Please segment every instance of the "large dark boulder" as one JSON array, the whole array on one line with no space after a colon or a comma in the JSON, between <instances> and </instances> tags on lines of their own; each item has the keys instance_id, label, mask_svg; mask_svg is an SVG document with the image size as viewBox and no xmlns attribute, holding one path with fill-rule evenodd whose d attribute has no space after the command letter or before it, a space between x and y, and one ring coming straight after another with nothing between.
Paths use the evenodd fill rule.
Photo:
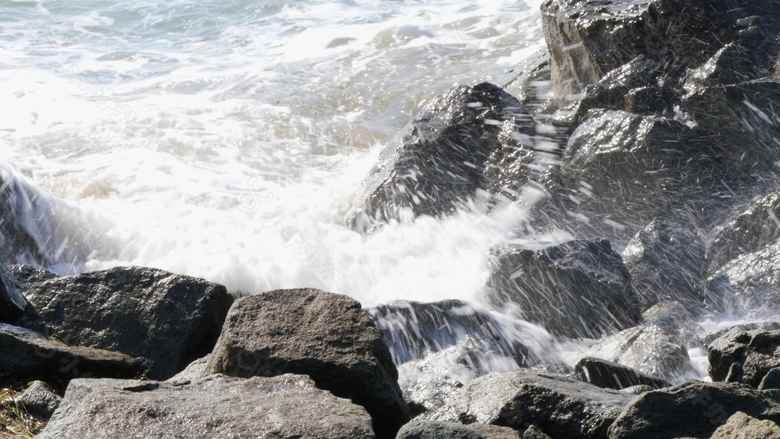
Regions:
<instances>
[{"instance_id":1,"label":"large dark boulder","mask_svg":"<svg viewBox=\"0 0 780 439\"><path fill-rule=\"evenodd\" d=\"M487 191L487 179L498 190L504 179L503 175L509 168L531 160L534 130L534 123L518 100L493 84L484 83L473 86L457 86L432 100L411 122L400 139L387 146L380 156L380 160L365 181L363 190L347 214L346 221L358 231L371 231L380 223L423 215L439 216L450 213L476 196L478 190ZM516 185L518 176L512 173L511 185ZM488 166L489 161L503 166Z\"/></svg>"},{"instance_id":2,"label":"large dark boulder","mask_svg":"<svg viewBox=\"0 0 780 439\"><path fill-rule=\"evenodd\" d=\"M497 307L505 309L516 306L524 319L542 326L552 333L576 338L585 337L598 338L605 334L635 325L641 320L639 303L631 285L630 275L619 255L611 247L608 241L571 241L539 249L529 249L519 245L509 244L494 248L491 252L491 274L488 284L491 302Z\"/></svg>"},{"instance_id":3,"label":"large dark boulder","mask_svg":"<svg viewBox=\"0 0 780 439\"><path fill-rule=\"evenodd\" d=\"M635 399L622 411L609 430L609 439L666 439L686 437L709 438L719 426L723 424L734 414L739 411L760 420L780 421L780 391L773 390L759 391L741 384L709 383L690 381L674 387L644 393Z\"/></svg>"},{"instance_id":4,"label":"large dark boulder","mask_svg":"<svg viewBox=\"0 0 780 439\"><path fill-rule=\"evenodd\" d=\"M401 364L470 340L497 355L514 358L519 366L530 366L540 362L539 353L528 348L527 344L537 344L544 339L544 334L533 326L490 311L474 304L458 300L447 300L439 302L423 303L408 301L397 301L367 309L371 318L380 329L393 357L395 364Z\"/></svg>"},{"instance_id":5,"label":"large dark boulder","mask_svg":"<svg viewBox=\"0 0 780 439\"><path fill-rule=\"evenodd\" d=\"M28 301L20 290L17 280L4 264L0 263L0 323L14 324L22 317L28 305Z\"/></svg>"},{"instance_id":6,"label":"large dark boulder","mask_svg":"<svg viewBox=\"0 0 780 439\"><path fill-rule=\"evenodd\" d=\"M43 439L118 438L184 437L189 438L251 438L266 437L281 438L366 439L375 437L371 429L371 419L363 408L316 388L308 377L289 374L271 378L259 377L244 379L215 375L194 382L178 385L155 381L92 379L80 379L72 381L61 404L39 437Z\"/></svg>"},{"instance_id":7,"label":"large dark boulder","mask_svg":"<svg viewBox=\"0 0 780 439\"><path fill-rule=\"evenodd\" d=\"M122 352L150 362L149 377L156 379L169 378L193 361L209 353L216 342L226 315L233 300L224 287L204 280L175 274L151 268L133 267L119 267L108 270L52 279L42 283L28 294L28 298L46 330L73 344ZM37 328L41 324L31 321L30 325Z\"/></svg>"},{"instance_id":8,"label":"large dark boulder","mask_svg":"<svg viewBox=\"0 0 780 439\"><path fill-rule=\"evenodd\" d=\"M399 387L397 370L380 331L361 308L360 303L346 296L312 289L278 290L238 299L230 311L207 368L208 373L222 373L237 377L273 376L289 373L308 375L316 382L317 386L365 407L374 420L375 431L379 437L393 437L401 426L409 420L410 412Z\"/></svg>"},{"instance_id":9,"label":"large dark boulder","mask_svg":"<svg viewBox=\"0 0 780 439\"><path fill-rule=\"evenodd\" d=\"M602 388L606 388L618 390L634 386L642 385L657 388L668 387L670 384L666 381L637 371L632 368L598 358L592 357L584 357L575 365L574 374L576 378Z\"/></svg>"},{"instance_id":10,"label":"large dark boulder","mask_svg":"<svg viewBox=\"0 0 780 439\"><path fill-rule=\"evenodd\" d=\"M767 373L772 369L780 366L780 331L767 331L759 330L745 331L737 326L709 345L708 356L710 366L709 373L713 381L723 381L743 383L757 388Z\"/></svg>"},{"instance_id":11,"label":"large dark boulder","mask_svg":"<svg viewBox=\"0 0 780 439\"><path fill-rule=\"evenodd\" d=\"M621 255L631 275L632 284L644 309L663 301L676 301L693 310L702 309L706 304L705 290L706 278L705 256L706 252L704 241L696 232L674 223L656 219L633 237Z\"/></svg>"},{"instance_id":12,"label":"large dark boulder","mask_svg":"<svg viewBox=\"0 0 780 439\"><path fill-rule=\"evenodd\" d=\"M72 378L90 377L133 378L145 373L146 369L144 363L121 353L68 345L57 340L47 338L36 332L18 327L0 323L0 385L13 385L39 379L63 389Z\"/></svg>"},{"instance_id":13,"label":"large dark boulder","mask_svg":"<svg viewBox=\"0 0 780 439\"><path fill-rule=\"evenodd\" d=\"M522 431L534 424L550 437L561 438L605 438L607 429L623 408L634 397L617 391L599 388L590 384L562 377L535 375L520 371L484 375L465 386L451 398L450 402L437 410L421 415L421 419L453 422L490 424L510 427Z\"/></svg>"}]
</instances>

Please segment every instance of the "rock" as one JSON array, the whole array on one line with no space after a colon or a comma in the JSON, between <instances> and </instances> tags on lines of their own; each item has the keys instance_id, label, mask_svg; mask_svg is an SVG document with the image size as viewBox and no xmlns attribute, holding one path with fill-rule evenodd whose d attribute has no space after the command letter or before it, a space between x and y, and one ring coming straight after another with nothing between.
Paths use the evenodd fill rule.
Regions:
<instances>
[{"instance_id":1,"label":"rock","mask_svg":"<svg viewBox=\"0 0 780 439\"><path fill-rule=\"evenodd\" d=\"M13 400L15 404L34 416L43 419L49 419L62 401L62 397L53 392L44 382L36 380L23 392Z\"/></svg>"},{"instance_id":2,"label":"rock","mask_svg":"<svg viewBox=\"0 0 780 439\"><path fill-rule=\"evenodd\" d=\"M745 383L756 389L766 374L772 369L780 366L780 331L765 331L759 330L743 331L739 328L734 328L710 344L708 352L708 357L710 365L709 373L713 381L723 381Z\"/></svg>"},{"instance_id":3,"label":"rock","mask_svg":"<svg viewBox=\"0 0 780 439\"><path fill-rule=\"evenodd\" d=\"M186 383L195 381L207 375L207 367L211 357L211 353L204 357L196 360L191 363L183 370L172 377L166 380L166 382L173 383Z\"/></svg>"},{"instance_id":4,"label":"rock","mask_svg":"<svg viewBox=\"0 0 780 439\"><path fill-rule=\"evenodd\" d=\"M542 21L545 37L551 56L551 76L556 93L560 99L579 93L589 84L596 82L606 73L642 55L651 59L667 63L666 69L679 75L686 65L697 65L707 59L734 30L731 29L731 20L724 5L706 5L691 1L651 0L630 4L620 1L584 2L572 0L547 0L542 5Z\"/></svg>"},{"instance_id":5,"label":"rock","mask_svg":"<svg viewBox=\"0 0 780 439\"><path fill-rule=\"evenodd\" d=\"M716 230L711 239L707 251L707 261L710 271L714 272L740 256L761 250L774 243L780 238L780 193L773 193L762 197L751 204L746 210L730 221Z\"/></svg>"},{"instance_id":6,"label":"rock","mask_svg":"<svg viewBox=\"0 0 780 439\"><path fill-rule=\"evenodd\" d=\"M755 330L771 331L780 330L780 322L776 321L765 321L761 322L756 322L737 325L732 326L712 332L706 334L703 339L704 345L708 346L716 340L736 328L740 331L745 332Z\"/></svg>"},{"instance_id":7,"label":"rock","mask_svg":"<svg viewBox=\"0 0 780 439\"><path fill-rule=\"evenodd\" d=\"M755 316L776 316L780 306L776 300L776 293L780 285L780 244L775 244L758 251L742 256L728 263L719 271L711 275L708 281L709 295L722 302L725 310L735 314L749 313Z\"/></svg>"},{"instance_id":8,"label":"rock","mask_svg":"<svg viewBox=\"0 0 780 439\"><path fill-rule=\"evenodd\" d=\"M644 374L674 383L686 378L690 379L698 376L691 363L688 353L681 340L661 327L651 324L647 324L625 330L604 339L592 346L588 352L589 356L600 358L634 369Z\"/></svg>"},{"instance_id":9,"label":"rock","mask_svg":"<svg viewBox=\"0 0 780 439\"><path fill-rule=\"evenodd\" d=\"M72 381L65 394L64 400L39 437L43 439L94 438L140 438L163 437L210 438L222 437L241 438L273 437L278 438L373 438L371 419L363 408L316 388L313 382L306 377L287 374L273 378L259 377L244 379L213 375L189 384L179 385L153 381L79 379Z\"/></svg>"},{"instance_id":10,"label":"rock","mask_svg":"<svg viewBox=\"0 0 780 439\"><path fill-rule=\"evenodd\" d=\"M474 343L497 355L514 358L519 366L532 366L540 361L539 354L525 346L541 344L548 347L545 341L550 342L549 337L536 327L525 322L511 319L474 304L458 300L446 300L441 302L423 303L408 301L397 301L367 309L371 318L381 330L385 341L390 349L395 364L401 364L467 341Z\"/></svg>"},{"instance_id":11,"label":"rock","mask_svg":"<svg viewBox=\"0 0 780 439\"><path fill-rule=\"evenodd\" d=\"M375 431L378 437L393 437L401 426L409 420L410 413L397 382L398 374L380 330L376 327L358 302L346 296L310 289L278 290L239 299L230 310L221 335L208 364L207 372L242 377L280 375L286 373L307 374L314 380L319 388L331 391L336 396L347 398L364 407L373 418Z\"/></svg>"},{"instance_id":12,"label":"rock","mask_svg":"<svg viewBox=\"0 0 780 439\"><path fill-rule=\"evenodd\" d=\"M631 276L633 287L644 309L665 300L676 301L693 310L702 309L706 302L705 292L706 276L705 257L706 251L704 242L698 234L674 223L656 219L632 238L622 254L623 260Z\"/></svg>"},{"instance_id":13,"label":"rock","mask_svg":"<svg viewBox=\"0 0 780 439\"><path fill-rule=\"evenodd\" d=\"M616 329L623 329L637 324L640 320L638 301L630 283L630 275L618 254L614 252L607 241L570 241L563 244L537 249L525 248L519 245L507 244L491 250L491 274L488 283L490 290L490 300L496 307L505 309L512 304L518 307L524 319L542 326L552 333L575 338L580 337L597 338Z\"/></svg>"},{"instance_id":14,"label":"rock","mask_svg":"<svg viewBox=\"0 0 780 439\"><path fill-rule=\"evenodd\" d=\"M609 430L609 439L644 439L690 437L707 438L732 415L739 411L761 420L767 419L777 422L780 418L780 390L759 391L740 384L718 383L709 383L690 381L674 387L645 393L637 397L622 411Z\"/></svg>"},{"instance_id":15,"label":"rock","mask_svg":"<svg viewBox=\"0 0 780 439\"><path fill-rule=\"evenodd\" d=\"M780 439L780 427L774 422L767 420L760 421L741 412L737 412L731 416L725 424L717 428L710 439L753 439L757 438L768 439Z\"/></svg>"},{"instance_id":16,"label":"rock","mask_svg":"<svg viewBox=\"0 0 780 439\"><path fill-rule=\"evenodd\" d=\"M8 268L14 276L22 293L27 294L35 290L41 283L58 277L57 275L47 270L28 265L13 264L8 266Z\"/></svg>"},{"instance_id":17,"label":"rock","mask_svg":"<svg viewBox=\"0 0 780 439\"><path fill-rule=\"evenodd\" d=\"M762 379L758 387L758 391L759 390L780 389L780 367L775 367L777 368L770 369Z\"/></svg>"},{"instance_id":18,"label":"rock","mask_svg":"<svg viewBox=\"0 0 780 439\"><path fill-rule=\"evenodd\" d=\"M605 437L607 429L620 411L634 397L613 390L601 389L590 384L562 377L529 374L522 371L488 374L472 381L455 394L448 404L435 411L420 415L421 419L453 422L490 424L508 427L522 431L534 424L552 437L582 438Z\"/></svg>"},{"instance_id":19,"label":"rock","mask_svg":"<svg viewBox=\"0 0 780 439\"><path fill-rule=\"evenodd\" d=\"M61 342L49 339L31 330L0 323L0 349L3 353L0 357L0 384L7 385L17 382L26 382L32 380L41 380L62 387L71 379L81 377L99 377L130 378L138 376L145 372L145 367L142 362L120 353L67 345Z\"/></svg>"},{"instance_id":20,"label":"rock","mask_svg":"<svg viewBox=\"0 0 780 439\"><path fill-rule=\"evenodd\" d=\"M598 358L590 357L586 357L579 360L575 367L574 371L576 378L602 388L606 388L619 390L638 385L645 385L655 388L661 388L671 386L668 382L637 371L629 367L624 366Z\"/></svg>"},{"instance_id":21,"label":"rock","mask_svg":"<svg viewBox=\"0 0 780 439\"><path fill-rule=\"evenodd\" d=\"M458 423L450 422L414 420L403 426L396 437L396 439L521 439L519 432L511 429L493 426L474 424L467 426Z\"/></svg>"},{"instance_id":22,"label":"rock","mask_svg":"<svg viewBox=\"0 0 780 439\"><path fill-rule=\"evenodd\" d=\"M12 273L2 264L0 264L0 323L14 324L23 316L24 312L28 305L28 301L20 291L18 284Z\"/></svg>"},{"instance_id":23,"label":"rock","mask_svg":"<svg viewBox=\"0 0 780 439\"><path fill-rule=\"evenodd\" d=\"M537 427L532 424L523 434L522 439L552 439L547 435Z\"/></svg>"},{"instance_id":24,"label":"rock","mask_svg":"<svg viewBox=\"0 0 780 439\"><path fill-rule=\"evenodd\" d=\"M222 286L199 279L150 268L134 267L119 267L108 270L80 274L75 276L52 279L41 284L27 297L49 330L70 343L91 347L118 351L147 360L150 364L149 377L157 379L169 378L195 360L209 353L216 342L226 315L233 299Z\"/></svg>"},{"instance_id":25,"label":"rock","mask_svg":"<svg viewBox=\"0 0 780 439\"><path fill-rule=\"evenodd\" d=\"M502 169L485 166L490 159L493 163L530 160L534 124L518 100L493 84L483 83L472 87L456 86L434 99L413 119L400 140L392 143L381 153L380 160L364 182L364 190L346 215L347 222L358 231L370 231L383 222L426 215L437 216L447 214L477 195L478 190L486 191L487 172L501 174ZM499 174L490 178L496 182L502 178Z\"/></svg>"}]
</instances>

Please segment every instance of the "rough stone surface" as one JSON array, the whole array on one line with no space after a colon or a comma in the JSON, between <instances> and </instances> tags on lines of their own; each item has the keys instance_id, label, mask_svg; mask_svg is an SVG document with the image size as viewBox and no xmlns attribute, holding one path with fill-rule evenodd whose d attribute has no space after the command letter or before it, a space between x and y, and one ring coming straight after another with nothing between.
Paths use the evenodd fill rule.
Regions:
<instances>
[{"instance_id":1,"label":"rough stone surface","mask_svg":"<svg viewBox=\"0 0 780 439\"><path fill-rule=\"evenodd\" d=\"M497 173L490 178L499 185L504 167L486 167L488 161L505 164L530 161L534 123L518 100L493 84L483 83L472 87L457 86L432 100L412 121L400 141L391 143L380 155L380 160L364 182L364 191L347 213L346 220L354 228L360 231L370 231L383 222L425 215L437 216L448 213L477 195L478 190L486 191L486 172Z\"/></svg>"},{"instance_id":2,"label":"rough stone surface","mask_svg":"<svg viewBox=\"0 0 780 439\"><path fill-rule=\"evenodd\" d=\"M456 439L486 439L484 436L469 428L461 424L450 422L424 421L412 421L403 426L397 434L396 439L445 439L449 438Z\"/></svg>"},{"instance_id":3,"label":"rough stone surface","mask_svg":"<svg viewBox=\"0 0 780 439\"><path fill-rule=\"evenodd\" d=\"M522 439L551 439L550 436L546 435L542 430L532 424L523 434Z\"/></svg>"},{"instance_id":4,"label":"rough stone surface","mask_svg":"<svg viewBox=\"0 0 780 439\"><path fill-rule=\"evenodd\" d=\"M17 264L13 264L8 266L8 267L18 282L20 289L25 295L32 291L43 282L59 277L57 275L47 270L28 265Z\"/></svg>"},{"instance_id":5,"label":"rough stone surface","mask_svg":"<svg viewBox=\"0 0 780 439\"><path fill-rule=\"evenodd\" d=\"M623 260L631 275L632 285L644 309L664 300L672 300L683 304L692 309L701 309L706 302L704 295L706 280L706 268L704 263L706 251L704 242L698 234L680 225L656 219L633 237L622 254Z\"/></svg>"},{"instance_id":6,"label":"rough stone surface","mask_svg":"<svg viewBox=\"0 0 780 439\"><path fill-rule=\"evenodd\" d=\"M0 264L0 323L13 324L21 318L28 304L27 300L22 293L15 278L5 265Z\"/></svg>"},{"instance_id":7,"label":"rough stone surface","mask_svg":"<svg viewBox=\"0 0 780 439\"><path fill-rule=\"evenodd\" d=\"M102 350L72 346L45 337L33 331L5 324L0 324L0 360L0 382L5 384L35 380L40 380L63 387L71 379L81 377L93 377L131 378L141 375L145 370L144 364L124 354Z\"/></svg>"},{"instance_id":8,"label":"rough stone surface","mask_svg":"<svg viewBox=\"0 0 780 439\"><path fill-rule=\"evenodd\" d=\"M354 439L375 437L371 429L371 419L363 408L316 388L311 380L306 377L289 374L271 378L259 377L243 379L214 375L186 385L177 385L153 381L79 379L72 381L65 394L64 400L44 430L38 437L44 439L119 438L185 437L190 438L247 438L268 437L289 439L298 438L327 438Z\"/></svg>"},{"instance_id":9,"label":"rough stone surface","mask_svg":"<svg viewBox=\"0 0 780 439\"><path fill-rule=\"evenodd\" d=\"M13 400L15 403L29 413L39 418L46 419L50 418L61 402L62 398L51 390L44 382L36 380L21 394Z\"/></svg>"},{"instance_id":10,"label":"rough stone surface","mask_svg":"<svg viewBox=\"0 0 780 439\"><path fill-rule=\"evenodd\" d=\"M587 382L599 387L619 390L638 385L645 385L655 388L659 388L666 387L670 385L667 381L659 379L637 371L631 368L615 363L598 358L590 357L585 357L577 362L574 372L576 377L582 381Z\"/></svg>"},{"instance_id":11,"label":"rough stone surface","mask_svg":"<svg viewBox=\"0 0 780 439\"><path fill-rule=\"evenodd\" d=\"M222 286L199 279L150 268L134 267L117 267L109 270L79 274L75 276L52 279L41 284L29 294L28 298L50 332L73 344L118 351L150 361L149 377L155 379L167 379L183 369L194 360L208 354L216 342L226 315L233 299Z\"/></svg>"},{"instance_id":12,"label":"rough stone surface","mask_svg":"<svg viewBox=\"0 0 780 439\"><path fill-rule=\"evenodd\" d=\"M758 386L758 390L780 389L780 367L775 367L777 368L770 369L763 378Z\"/></svg>"},{"instance_id":13,"label":"rough stone surface","mask_svg":"<svg viewBox=\"0 0 780 439\"><path fill-rule=\"evenodd\" d=\"M759 391L740 384L718 383L709 383L690 381L674 387L644 393L635 399L622 411L609 430L609 439L651 439L691 437L702 438L709 438L718 427L726 422L730 416L739 411L761 420L768 419L774 422L780 421L780 390Z\"/></svg>"},{"instance_id":14,"label":"rough stone surface","mask_svg":"<svg viewBox=\"0 0 780 439\"><path fill-rule=\"evenodd\" d=\"M708 352L708 357L710 366L709 373L713 381L723 381L744 383L757 388L766 374L772 369L780 366L780 331L765 331L759 330L743 331L739 328L734 328L710 344Z\"/></svg>"},{"instance_id":15,"label":"rough stone surface","mask_svg":"<svg viewBox=\"0 0 780 439\"><path fill-rule=\"evenodd\" d=\"M397 382L398 374L380 330L376 327L358 302L346 296L312 289L278 290L239 299L231 309L207 368L207 373L222 373L238 377L272 376L288 373L306 374L314 380L319 388L328 390L337 396L348 398L366 408L374 420L376 434L381 437L393 437L401 426L409 420L410 413Z\"/></svg>"},{"instance_id":16,"label":"rough stone surface","mask_svg":"<svg viewBox=\"0 0 780 439\"><path fill-rule=\"evenodd\" d=\"M523 430L535 424L551 437L584 438L605 437L607 429L620 411L634 397L612 390L602 389L590 384L562 377L529 374L522 371L488 374L469 383L453 396L449 403L435 411L421 415L421 419L468 423L492 424Z\"/></svg>"},{"instance_id":17,"label":"rough stone surface","mask_svg":"<svg viewBox=\"0 0 780 439\"><path fill-rule=\"evenodd\" d=\"M166 382L175 383L182 383L195 381L207 375L207 367L211 357L211 354L209 354L192 362L183 370L172 377L166 380Z\"/></svg>"},{"instance_id":18,"label":"rough stone surface","mask_svg":"<svg viewBox=\"0 0 780 439\"><path fill-rule=\"evenodd\" d=\"M737 412L729 418L725 424L717 428L710 439L780 439L780 427L774 422L767 420L760 421L741 412Z\"/></svg>"},{"instance_id":19,"label":"rough stone surface","mask_svg":"<svg viewBox=\"0 0 780 439\"><path fill-rule=\"evenodd\" d=\"M630 275L618 254L614 252L608 241L570 241L565 243L541 249L531 249L509 244L494 248L491 253L491 274L488 284L493 304L502 308L515 304L525 320L539 324L552 333L573 337L586 337L597 338L616 329L623 329L636 324L641 320L638 301L630 283Z\"/></svg>"},{"instance_id":20,"label":"rough stone surface","mask_svg":"<svg viewBox=\"0 0 780 439\"><path fill-rule=\"evenodd\" d=\"M610 361L636 370L642 373L674 383L686 378L693 378L698 376L690 361L690 357L681 340L661 327L651 324L647 324L625 330L601 340L590 348L588 355Z\"/></svg>"},{"instance_id":21,"label":"rough stone surface","mask_svg":"<svg viewBox=\"0 0 780 439\"><path fill-rule=\"evenodd\" d=\"M367 310L372 319L381 330L396 364L402 364L409 361L422 358L426 355L469 340L473 341L495 354L515 358L519 366L530 366L539 362L539 357L525 346L527 342L537 343L545 337L531 325L526 325L470 303L458 300L446 300L441 302L425 303L406 301L398 301L385 304Z\"/></svg>"}]
</instances>

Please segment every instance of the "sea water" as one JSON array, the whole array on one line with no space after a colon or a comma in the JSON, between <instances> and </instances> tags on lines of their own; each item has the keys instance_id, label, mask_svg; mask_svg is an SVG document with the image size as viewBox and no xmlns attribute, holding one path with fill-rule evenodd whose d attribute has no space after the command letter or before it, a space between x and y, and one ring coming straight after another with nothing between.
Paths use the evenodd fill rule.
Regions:
<instances>
[{"instance_id":1,"label":"sea water","mask_svg":"<svg viewBox=\"0 0 780 439\"><path fill-rule=\"evenodd\" d=\"M232 293L253 294L279 288L312 287L350 295L367 307L402 299L427 302L451 298L483 303L490 247L509 240L524 239L528 245L569 239L562 231L531 237L514 234L525 213L514 207L485 212L475 208L439 220L428 217L393 223L368 236L347 229L343 218L383 147L392 142L426 101L454 85L491 81L501 86L510 82L519 63L545 47L539 14L540 0L496 0L489 2L454 0L339 0L176 0L167 2L76 0L0 0L0 171L5 178L21 179L52 195L52 199L78 211L70 240L89 242L83 262L64 261L51 267L61 275L131 264L155 267L224 284ZM568 345L563 351L576 353L581 349Z\"/></svg>"}]
</instances>

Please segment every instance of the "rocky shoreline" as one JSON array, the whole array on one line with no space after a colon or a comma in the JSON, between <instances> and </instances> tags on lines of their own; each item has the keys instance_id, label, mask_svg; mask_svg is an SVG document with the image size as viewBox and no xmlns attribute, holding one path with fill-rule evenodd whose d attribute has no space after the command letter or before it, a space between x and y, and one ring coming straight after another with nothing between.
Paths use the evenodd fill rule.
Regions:
<instances>
[{"instance_id":1,"label":"rocky shoreline","mask_svg":"<svg viewBox=\"0 0 780 439\"><path fill-rule=\"evenodd\" d=\"M397 302L366 309L350 297L312 289L278 290L236 299L221 285L148 267L123 267L62 277L37 267L55 267L54 253L77 266L93 252L86 238L76 243L59 235L63 228L78 229L79 216L64 217L52 198L16 181L3 181L0 190L0 385L24 390L14 404L47 423L40 438L120 437L503 438L780 438L780 333L778 291L780 284L778 174L780 159L780 1L737 0L728 2L693 0L602 1L546 0L541 8L548 51L533 58L510 85L458 86L431 100L410 124L398 144L389 145L344 220L359 233L371 233L390 221L409 221L420 215L445 216L471 209L509 209L526 215L516 235L537 237L552 230L563 240L508 243L492 249L486 301L504 314L459 300L434 303ZM592 346L572 367L549 347L561 340L587 340ZM697 322L731 317L766 321L706 334ZM688 352L692 349L707 350L711 382L700 382ZM30 227L48 231L52 238L40 244ZM490 233L488 224L475 224L475 233Z\"/></svg>"}]
</instances>

